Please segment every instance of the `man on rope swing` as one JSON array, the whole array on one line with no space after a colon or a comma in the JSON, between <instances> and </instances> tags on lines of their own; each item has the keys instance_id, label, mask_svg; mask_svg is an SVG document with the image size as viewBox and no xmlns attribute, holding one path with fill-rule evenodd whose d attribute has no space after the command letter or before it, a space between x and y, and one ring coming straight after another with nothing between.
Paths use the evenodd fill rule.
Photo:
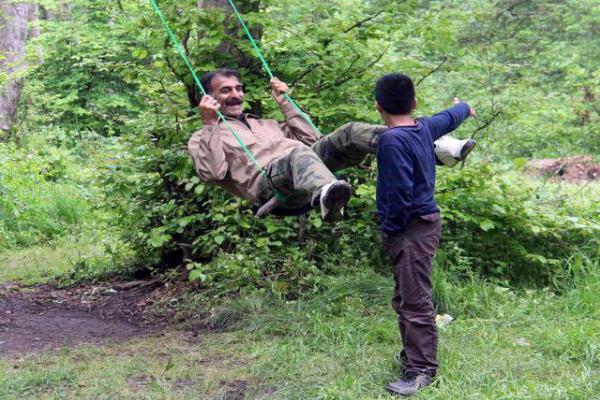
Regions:
<instances>
[{"instance_id":1,"label":"man on rope swing","mask_svg":"<svg viewBox=\"0 0 600 400\"><path fill-rule=\"evenodd\" d=\"M204 182L217 184L230 194L247 199L257 205L265 204L276 192L285 196L285 202L278 207L284 212L305 212L311 207L319 205L323 220L330 222L340 220L343 216L343 209L351 194L350 184L336 178L331 172L358 165L369 154L376 154L378 138L388 128L356 122L347 123L328 135L321 136L283 96L289 91L288 85L276 78L271 79L272 95L286 119L282 124L274 120L261 119L243 112L244 93L239 73L231 69L220 69L203 75L201 81L208 94L202 97L199 107L204 127L192 136L188 143L188 149L199 177ZM452 166L465 158L475 145L475 141L471 139L461 140L449 137L441 137L434 145L437 158L444 165ZM240 150L240 146L223 122L219 121L217 110L225 116L259 164L265 167L264 175L251 163L249 157Z\"/></svg>"}]
</instances>

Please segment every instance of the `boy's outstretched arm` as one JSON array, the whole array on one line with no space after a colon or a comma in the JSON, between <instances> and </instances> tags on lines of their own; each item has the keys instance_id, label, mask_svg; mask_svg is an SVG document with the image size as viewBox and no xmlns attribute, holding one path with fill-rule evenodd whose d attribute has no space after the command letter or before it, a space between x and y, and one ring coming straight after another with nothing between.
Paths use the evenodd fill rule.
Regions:
<instances>
[{"instance_id":1,"label":"boy's outstretched arm","mask_svg":"<svg viewBox=\"0 0 600 400\"><path fill-rule=\"evenodd\" d=\"M434 141L458 128L462 122L470 116L475 116L476 114L475 110L466 103L460 101L456 96L454 99L454 106L439 113L427 119L426 120L429 125L433 141Z\"/></svg>"}]
</instances>

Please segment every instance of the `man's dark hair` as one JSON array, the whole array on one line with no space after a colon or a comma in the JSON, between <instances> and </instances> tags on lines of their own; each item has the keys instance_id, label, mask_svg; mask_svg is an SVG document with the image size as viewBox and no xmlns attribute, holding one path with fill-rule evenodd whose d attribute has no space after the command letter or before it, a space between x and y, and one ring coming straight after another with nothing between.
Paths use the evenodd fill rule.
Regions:
<instances>
[{"instance_id":1,"label":"man's dark hair","mask_svg":"<svg viewBox=\"0 0 600 400\"><path fill-rule=\"evenodd\" d=\"M211 83L213 78L217 76L231 77L233 76L237 78L237 79L241 81L240 73L236 70L227 68L221 68L214 71L208 72L202 75L201 79L201 83L204 88L209 95L212 91L212 87Z\"/></svg>"},{"instance_id":2,"label":"man's dark hair","mask_svg":"<svg viewBox=\"0 0 600 400\"><path fill-rule=\"evenodd\" d=\"M383 76L377 81L375 89L375 97L378 104L388 113L394 115L407 114L411 113L414 107L415 89L413 82L408 76L398 73L391 73Z\"/></svg>"}]
</instances>

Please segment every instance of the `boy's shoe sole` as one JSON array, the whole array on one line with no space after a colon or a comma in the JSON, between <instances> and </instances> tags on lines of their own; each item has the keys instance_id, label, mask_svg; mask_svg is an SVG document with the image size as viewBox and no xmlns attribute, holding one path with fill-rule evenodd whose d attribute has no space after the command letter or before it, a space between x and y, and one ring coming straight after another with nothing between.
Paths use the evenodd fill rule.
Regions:
<instances>
[{"instance_id":1,"label":"boy's shoe sole","mask_svg":"<svg viewBox=\"0 0 600 400\"><path fill-rule=\"evenodd\" d=\"M349 184L342 180L338 180L324 186L322 190L324 193L321 195L320 200L321 215L323 220L327 222L333 222L341 220L343 217L343 208L349 200L351 195L351 188Z\"/></svg>"}]
</instances>

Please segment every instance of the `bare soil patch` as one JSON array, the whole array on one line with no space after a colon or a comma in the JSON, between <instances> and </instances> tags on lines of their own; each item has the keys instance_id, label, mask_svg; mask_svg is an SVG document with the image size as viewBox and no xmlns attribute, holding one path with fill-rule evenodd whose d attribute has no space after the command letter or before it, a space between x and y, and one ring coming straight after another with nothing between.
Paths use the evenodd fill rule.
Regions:
<instances>
[{"instance_id":1,"label":"bare soil patch","mask_svg":"<svg viewBox=\"0 0 600 400\"><path fill-rule=\"evenodd\" d=\"M14 285L0 285L0 357L12 356L47 349L59 349L63 347L87 343L98 344L123 341L133 337L156 334L163 330L169 322L169 317L158 319L147 316L146 309L148 305L177 295L179 288L164 284L156 279L148 281L124 282L117 281L97 284L79 285L63 288L58 288L47 285L27 288Z\"/></svg>"},{"instance_id":2,"label":"bare soil patch","mask_svg":"<svg viewBox=\"0 0 600 400\"><path fill-rule=\"evenodd\" d=\"M223 397L226 400L244 400L249 386L248 382L243 380L234 380L227 385L226 391Z\"/></svg>"},{"instance_id":3,"label":"bare soil patch","mask_svg":"<svg viewBox=\"0 0 600 400\"><path fill-rule=\"evenodd\" d=\"M526 171L531 174L541 177L547 178L558 181L563 181L577 183L584 183L596 180L600 180L600 164L595 163L592 156L584 155L554 159L535 159L530 161L526 167Z\"/></svg>"}]
</instances>

